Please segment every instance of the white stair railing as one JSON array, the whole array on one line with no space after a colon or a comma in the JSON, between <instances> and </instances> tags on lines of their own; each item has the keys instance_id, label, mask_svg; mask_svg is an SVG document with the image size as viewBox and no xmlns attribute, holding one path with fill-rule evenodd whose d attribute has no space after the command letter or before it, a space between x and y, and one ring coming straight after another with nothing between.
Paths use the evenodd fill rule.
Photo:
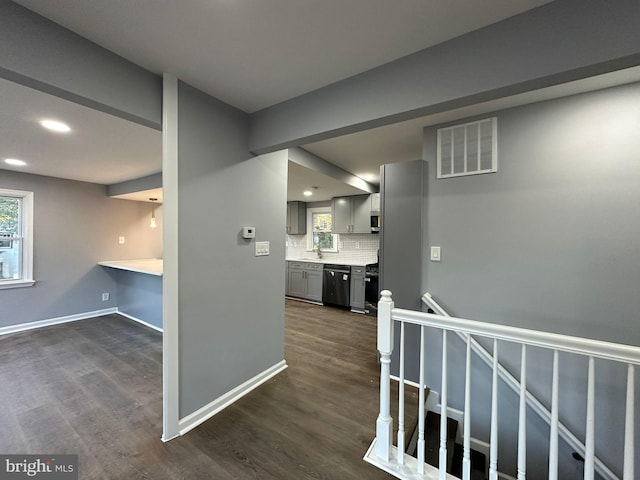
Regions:
<instances>
[{"instance_id":1,"label":"white stair railing","mask_svg":"<svg viewBox=\"0 0 640 480\"><path fill-rule=\"evenodd\" d=\"M522 344L522 353L520 382L507 371L502 365L498 363L498 375L502 381L520 396L519 429L519 446L525 444L526 434L526 407L528 406L544 421L550 426L552 422L552 413L535 397L526 388L526 344ZM586 450L587 446L578 439L562 422L557 422L557 434L575 451L581 454L586 460ZM493 369L493 356L479 343L471 337L460 332L456 332L461 339L471 344L471 348L486 365ZM594 456L593 461L595 470L604 480L619 480L617 476L598 458ZM446 317L451 317L427 291L422 297L422 302L439 315ZM519 448L518 472L523 468L523 473L518 474L518 480L525 480L524 468L526 464L526 448Z\"/></svg>"},{"instance_id":2,"label":"white stair railing","mask_svg":"<svg viewBox=\"0 0 640 480\"><path fill-rule=\"evenodd\" d=\"M490 355L493 374L490 459L489 479L497 479L499 460L497 450L498 397L497 392L498 377L502 377L497 353L499 340L522 344L522 384L516 382L520 396L520 414L518 438L518 479L526 479L526 420L524 416L527 402L532 398L526 389L526 346L533 346L552 350L554 359L552 378L552 411L550 415L551 432L549 458L549 478L557 478L557 452L558 436L561 430L558 418L558 352L568 352L588 357L589 375L586 402L587 406L585 464L585 478L593 478L597 463L593 446L594 402L594 359L599 358L628 364L624 449L623 480L634 480L634 365L640 365L640 348L636 347L470 320L395 308L390 292L384 290L378 308L378 348L381 356L380 409L377 424L377 435L363 459L400 479L456 479L446 472L446 427L440 431L440 446L439 469L424 462L424 392L426 387L424 379L424 344L425 326L462 334L467 342L467 353L465 377L465 411L463 441L463 479L470 479L469 447L471 436L470 426L471 404L470 392L471 354L475 335L494 340L494 354ZM398 431L399 449L393 445L392 422L390 411L390 360L393 349L394 322L399 322L401 326L400 356L401 360L400 385L404 385L404 323L419 325L421 331L418 428L419 434L417 459L404 452L404 401L401 408L402 437ZM447 399L446 394L446 347L444 347L441 391L445 392L441 399L443 415L440 422L446 424ZM446 333L442 337L446 345ZM618 478L612 473L610 478Z\"/></svg>"}]
</instances>

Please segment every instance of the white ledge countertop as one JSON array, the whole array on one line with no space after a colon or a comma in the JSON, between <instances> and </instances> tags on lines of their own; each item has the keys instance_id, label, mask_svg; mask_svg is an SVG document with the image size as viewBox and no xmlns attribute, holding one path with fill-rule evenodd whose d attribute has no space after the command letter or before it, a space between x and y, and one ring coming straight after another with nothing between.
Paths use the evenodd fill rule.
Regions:
<instances>
[{"instance_id":1,"label":"white ledge countertop","mask_svg":"<svg viewBox=\"0 0 640 480\"><path fill-rule=\"evenodd\" d=\"M163 276L163 259L137 259L133 260L111 261L102 261L98 262L98 265L117 269L152 275L159 276Z\"/></svg>"}]
</instances>

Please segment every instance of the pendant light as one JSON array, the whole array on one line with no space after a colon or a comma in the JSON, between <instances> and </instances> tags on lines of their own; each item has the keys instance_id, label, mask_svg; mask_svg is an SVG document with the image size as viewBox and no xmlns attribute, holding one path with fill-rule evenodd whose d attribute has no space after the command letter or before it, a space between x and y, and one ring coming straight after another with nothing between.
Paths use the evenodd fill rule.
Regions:
<instances>
[{"instance_id":1,"label":"pendant light","mask_svg":"<svg viewBox=\"0 0 640 480\"><path fill-rule=\"evenodd\" d=\"M150 228L155 228L157 227L157 223L155 215L155 205L154 208L152 210L150 224ZM159 199L153 197L148 199L152 202L155 202Z\"/></svg>"}]
</instances>

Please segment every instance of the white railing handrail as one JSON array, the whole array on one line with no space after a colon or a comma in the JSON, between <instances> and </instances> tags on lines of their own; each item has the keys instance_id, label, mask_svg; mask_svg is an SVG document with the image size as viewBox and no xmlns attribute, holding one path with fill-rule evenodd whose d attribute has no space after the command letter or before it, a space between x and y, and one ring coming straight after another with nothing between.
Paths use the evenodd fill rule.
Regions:
<instances>
[{"instance_id":1,"label":"white railing handrail","mask_svg":"<svg viewBox=\"0 0 640 480\"><path fill-rule=\"evenodd\" d=\"M481 322L461 318L395 308L392 311L392 319L413 324L453 331L539 347L622 362L640 365L640 347L559 334L497 324Z\"/></svg>"},{"instance_id":2,"label":"white railing handrail","mask_svg":"<svg viewBox=\"0 0 640 480\"><path fill-rule=\"evenodd\" d=\"M552 423L551 412L530 392L525 387L523 393L521 383L502 365L498 363L498 375L513 392L520 395L527 405L544 421L549 425ZM558 423L558 433L574 450L584 455L586 452L586 445L581 441L561 422ZM474 339L460 332L456 332L461 339L469 338L469 344L472 349L485 364L492 369L493 361L493 355L483 346ZM443 317L452 318L436 301L428 291L422 297L423 303ZM598 457L594 457L595 469L605 480L618 480L618 478Z\"/></svg>"},{"instance_id":3,"label":"white railing handrail","mask_svg":"<svg viewBox=\"0 0 640 480\"><path fill-rule=\"evenodd\" d=\"M470 480L469 443L471 433L467 416L471 415L470 399L471 349L485 362L490 361L493 374L489 479L498 480L498 391L497 382L499 377L520 394L520 409L518 431L518 479L526 479L526 404L550 424L549 479L556 479L558 475L558 437L563 437L572 448L585 453L585 479L593 479L595 471L608 480L619 478L595 456L594 445L594 357L627 364L627 392L625 422L624 480L634 480L634 365L640 365L640 347L483 322L449 316L426 292L422 300L439 314L434 314L395 308L391 292L384 290L378 305L378 345L381 367L380 392L380 413L377 423L377 435L364 459L401 479L452 478L445 472L447 431L441 424L439 467L434 469L424 463L424 446L417 451L417 458L408 456L402 447L397 448L392 445L389 386L390 378L389 363L393 351L394 323L400 322L402 340L405 322L420 326L420 377L419 388L421 397L426 387L424 380L424 340L426 327L441 330L443 351L441 393L441 412L446 412L447 371L446 332L452 331L465 340L467 345L465 377L465 420L463 458L463 479ZM581 355L589 358L589 378L586 423L586 446L560 423L558 417L558 352L567 352ZM553 351L552 408L548 410L526 390L526 349L529 345ZM521 344L521 384L498 362L498 340ZM475 340L474 335L493 339L493 355ZM424 415L419 411L420 435L424 430ZM399 425L404 425L404 408L399 410ZM404 342L400 341L399 359L404 359ZM401 385L405 380L402 372L399 379ZM421 398L419 409L424 403Z\"/></svg>"}]
</instances>

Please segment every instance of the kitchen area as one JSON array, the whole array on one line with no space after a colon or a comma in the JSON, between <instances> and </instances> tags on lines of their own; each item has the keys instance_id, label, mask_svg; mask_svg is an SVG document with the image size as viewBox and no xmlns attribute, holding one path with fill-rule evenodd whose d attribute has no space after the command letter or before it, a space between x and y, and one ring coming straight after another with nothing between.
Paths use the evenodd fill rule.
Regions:
<instances>
[{"instance_id":1,"label":"kitchen area","mask_svg":"<svg viewBox=\"0 0 640 480\"><path fill-rule=\"evenodd\" d=\"M287 203L286 270L286 297L325 306L349 309L353 312L375 315L378 296L378 277L380 225L380 193L334 197L329 200L315 202L291 201Z\"/></svg>"}]
</instances>

